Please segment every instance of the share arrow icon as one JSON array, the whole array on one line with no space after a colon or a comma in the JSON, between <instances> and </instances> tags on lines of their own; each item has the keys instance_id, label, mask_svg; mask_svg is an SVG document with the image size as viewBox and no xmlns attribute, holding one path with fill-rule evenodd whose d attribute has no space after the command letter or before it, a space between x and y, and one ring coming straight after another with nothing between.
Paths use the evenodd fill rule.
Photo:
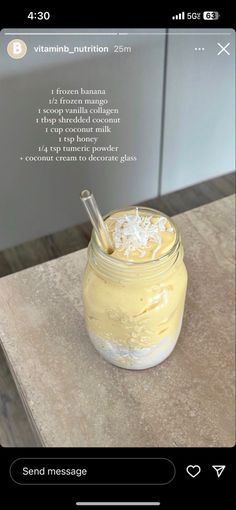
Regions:
<instances>
[{"instance_id":1,"label":"share arrow icon","mask_svg":"<svg viewBox=\"0 0 236 510\"><path fill-rule=\"evenodd\" d=\"M224 465L212 465L213 469L215 469L218 479L219 478L223 472L226 466Z\"/></svg>"}]
</instances>

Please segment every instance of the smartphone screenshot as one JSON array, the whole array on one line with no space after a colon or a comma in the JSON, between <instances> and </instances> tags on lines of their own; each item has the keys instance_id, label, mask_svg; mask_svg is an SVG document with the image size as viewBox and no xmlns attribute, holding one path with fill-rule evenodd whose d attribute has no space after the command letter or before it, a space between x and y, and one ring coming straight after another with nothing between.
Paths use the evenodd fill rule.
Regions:
<instances>
[{"instance_id":1,"label":"smartphone screenshot","mask_svg":"<svg viewBox=\"0 0 236 510\"><path fill-rule=\"evenodd\" d=\"M235 292L235 26L227 9L215 7L211 10L172 8L156 14L148 10L137 16L127 14L80 8L21 8L2 16L0 31L0 355L0 452L2 499L10 506L74 509L79 507L97 508L229 508L233 507L233 476L235 472Z\"/></svg>"}]
</instances>

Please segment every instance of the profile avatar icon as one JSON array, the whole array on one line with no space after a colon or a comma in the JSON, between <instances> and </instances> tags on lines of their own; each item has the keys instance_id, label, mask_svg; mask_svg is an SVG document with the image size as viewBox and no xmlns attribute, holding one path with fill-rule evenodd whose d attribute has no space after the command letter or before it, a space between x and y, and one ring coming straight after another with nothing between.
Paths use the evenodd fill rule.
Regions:
<instances>
[{"instance_id":1,"label":"profile avatar icon","mask_svg":"<svg viewBox=\"0 0 236 510\"><path fill-rule=\"evenodd\" d=\"M27 51L27 46L25 42L23 40L19 39L14 39L10 41L7 46L7 51L9 56L14 59L20 59L24 57L26 55Z\"/></svg>"}]
</instances>

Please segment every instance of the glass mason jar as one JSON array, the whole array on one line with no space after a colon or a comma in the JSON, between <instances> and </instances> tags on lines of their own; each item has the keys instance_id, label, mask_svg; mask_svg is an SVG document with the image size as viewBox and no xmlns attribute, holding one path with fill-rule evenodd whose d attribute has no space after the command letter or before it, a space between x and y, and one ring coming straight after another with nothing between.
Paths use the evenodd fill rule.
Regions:
<instances>
[{"instance_id":1,"label":"glass mason jar","mask_svg":"<svg viewBox=\"0 0 236 510\"><path fill-rule=\"evenodd\" d=\"M153 209L139 207L138 209L143 215L158 214L167 218L176 230L175 244L163 255L156 259L143 262L132 262L115 258L103 252L100 246L95 232L93 231L88 250L88 260L83 281L83 299L86 325L89 336L94 346L105 359L115 365L128 369L142 369L151 367L160 363L168 357L174 348L180 333L183 315L187 283L187 273L183 258L183 247L178 229L172 219L162 213ZM110 212L104 219L117 212L122 212L123 209ZM123 210L125 212L134 208L129 206Z\"/></svg>"}]
</instances>

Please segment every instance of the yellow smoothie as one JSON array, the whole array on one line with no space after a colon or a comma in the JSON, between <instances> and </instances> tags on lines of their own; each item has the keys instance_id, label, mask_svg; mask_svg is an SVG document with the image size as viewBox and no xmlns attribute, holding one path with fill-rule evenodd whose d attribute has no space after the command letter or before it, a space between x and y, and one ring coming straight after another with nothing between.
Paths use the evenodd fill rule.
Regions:
<instances>
[{"instance_id":1,"label":"yellow smoothie","mask_svg":"<svg viewBox=\"0 0 236 510\"><path fill-rule=\"evenodd\" d=\"M187 273L183 260L183 251L179 233L172 220L159 211L146 208L128 208L110 214L105 220L114 248L112 255L104 254L93 232L89 250L89 258L84 277L83 292L86 324L90 338L99 352L110 362L123 368L139 369L151 367L163 361L172 351L177 341L180 332L183 314L187 282Z\"/></svg>"}]
</instances>

